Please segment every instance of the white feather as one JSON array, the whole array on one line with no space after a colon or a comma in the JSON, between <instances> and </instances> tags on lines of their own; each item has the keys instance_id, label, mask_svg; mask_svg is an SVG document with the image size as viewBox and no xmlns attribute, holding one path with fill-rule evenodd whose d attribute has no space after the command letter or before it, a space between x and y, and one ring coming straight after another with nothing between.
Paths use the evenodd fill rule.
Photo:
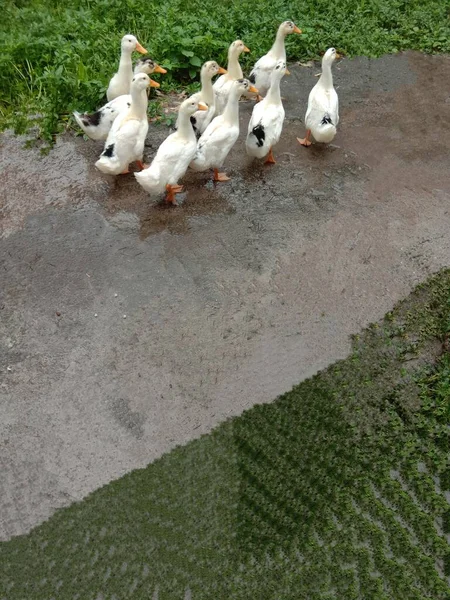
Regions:
<instances>
[{"instance_id":1,"label":"white feather","mask_svg":"<svg viewBox=\"0 0 450 600\"><path fill-rule=\"evenodd\" d=\"M266 98L255 105L248 128L248 133L246 141L246 149L248 154L258 158L262 158L266 156L271 148L279 141L281 134L285 115L285 111L282 105L270 104L266 103ZM265 136L262 146L258 146L258 142L257 138L252 132L257 125L261 125L264 130Z\"/></svg>"},{"instance_id":2,"label":"white feather","mask_svg":"<svg viewBox=\"0 0 450 600\"><path fill-rule=\"evenodd\" d=\"M223 115L216 116L199 139L197 150L195 156L190 164L190 168L196 171L204 171L210 168L220 168L223 164L229 152L239 137L239 123L230 126L226 123Z\"/></svg>"},{"instance_id":3,"label":"white feather","mask_svg":"<svg viewBox=\"0 0 450 600\"><path fill-rule=\"evenodd\" d=\"M148 131L148 122L147 118L139 120L134 118L126 121L129 108L121 113L114 122L106 140L105 149L114 144L113 155L110 157L102 155L96 163L96 167L103 172L112 175L117 175L123 172L127 168L129 164L137 160L142 160L146 135Z\"/></svg>"},{"instance_id":4,"label":"white feather","mask_svg":"<svg viewBox=\"0 0 450 600\"><path fill-rule=\"evenodd\" d=\"M165 190L167 185L175 185L178 181L185 173L189 165L195 154L197 146L197 140L193 129L190 122L190 116L198 110L198 102L189 98L180 105L179 114L179 126L178 130L168 136L160 146L150 166L139 173L135 173L136 181L147 191L153 194L160 194Z\"/></svg>"},{"instance_id":5,"label":"white feather","mask_svg":"<svg viewBox=\"0 0 450 600\"><path fill-rule=\"evenodd\" d=\"M315 140L319 142L328 143L332 141L336 134L336 129L339 122L339 105L338 96L334 87L331 67L336 57L336 52L334 48L329 48L325 54L322 61L322 73L320 78L309 94L307 111L305 117L305 127L310 130ZM331 123L325 122L329 119Z\"/></svg>"}]
</instances>

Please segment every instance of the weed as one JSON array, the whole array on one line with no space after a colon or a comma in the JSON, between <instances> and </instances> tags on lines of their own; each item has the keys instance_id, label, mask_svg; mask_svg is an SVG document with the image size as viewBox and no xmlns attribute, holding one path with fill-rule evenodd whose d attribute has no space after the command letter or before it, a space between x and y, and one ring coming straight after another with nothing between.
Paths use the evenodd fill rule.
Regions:
<instances>
[{"instance_id":1,"label":"weed","mask_svg":"<svg viewBox=\"0 0 450 600\"><path fill-rule=\"evenodd\" d=\"M0 27L0 129L11 128L21 134L30 127L29 115L35 115L33 134L51 142L56 134L72 123L72 110L94 110L103 102L107 85L118 64L120 39L127 32L134 33L148 49L151 56L170 71L160 79L163 90L181 89L194 90L192 79L198 79L200 65L206 60L216 59L222 64L226 63L228 45L236 38L242 38L252 52L241 59L246 69L271 46L278 23L286 19L293 19L303 30L303 36L291 36L287 41L288 59L305 59L317 56L332 44L348 56L361 55L376 56L409 48L432 52L450 51L450 33L448 13L448 0L337 0L331 3L325 0L306 0L299 4L289 0L260 0L256 5L253 1L211 0L201 3L190 0L168 0L164 2L133 0L5 0Z\"/></svg>"},{"instance_id":2,"label":"weed","mask_svg":"<svg viewBox=\"0 0 450 600\"><path fill-rule=\"evenodd\" d=\"M272 403L255 407L219 426L210 434L178 448L142 470L136 470L56 514L34 531L0 546L0 598L17 599L129 598L148 599L157 588L161 599L182 598L188 586L194 600L220 599L350 600L449 599L450 547L446 538L450 528L450 512L446 494L450 488L449 450L450 446L450 354L445 350L438 358L428 350L450 333L450 270L432 278L392 311L378 327L371 326L354 340L353 355L299 385ZM404 371L403 355L410 342L392 334L401 326L407 337L416 339L415 352L423 358L420 369Z\"/></svg>"}]
</instances>

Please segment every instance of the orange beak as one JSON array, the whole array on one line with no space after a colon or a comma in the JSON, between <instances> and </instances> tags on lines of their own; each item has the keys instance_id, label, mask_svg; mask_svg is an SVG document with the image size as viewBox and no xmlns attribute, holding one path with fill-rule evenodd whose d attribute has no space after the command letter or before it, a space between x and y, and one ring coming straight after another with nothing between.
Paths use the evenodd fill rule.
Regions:
<instances>
[{"instance_id":1,"label":"orange beak","mask_svg":"<svg viewBox=\"0 0 450 600\"><path fill-rule=\"evenodd\" d=\"M290 71L286 68L285 73L285 75L290 75Z\"/></svg>"},{"instance_id":2,"label":"orange beak","mask_svg":"<svg viewBox=\"0 0 450 600\"><path fill-rule=\"evenodd\" d=\"M227 74L227 73L226 69L225 69L221 67L219 67L218 74Z\"/></svg>"},{"instance_id":3,"label":"orange beak","mask_svg":"<svg viewBox=\"0 0 450 600\"><path fill-rule=\"evenodd\" d=\"M255 87L251 85L248 89L251 93L257 93L255 94L259 93L259 90Z\"/></svg>"},{"instance_id":4,"label":"orange beak","mask_svg":"<svg viewBox=\"0 0 450 600\"><path fill-rule=\"evenodd\" d=\"M158 88L160 87L160 84L159 83L155 81L150 78L149 87L153 87Z\"/></svg>"},{"instance_id":5,"label":"orange beak","mask_svg":"<svg viewBox=\"0 0 450 600\"><path fill-rule=\"evenodd\" d=\"M199 102L198 105L198 110L205 111L209 110L208 109L207 105L205 103L201 102Z\"/></svg>"},{"instance_id":6,"label":"orange beak","mask_svg":"<svg viewBox=\"0 0 450 600\"><path fill-rule=\"evenodd\" d=\"M244 46L244 47L243 51L245 52L249 52L251 51L247 48L249 47Z\"/></svg>"},{"instance_id":7,"label":"orange beak","mask_svg":"<svg viewBox=\"0 0 450 600\"><path fill-rule=\"evenodd\" d=\"M296 26L294 26L294 28L293 32L298 34L302 34L302 30L300 29Z\"/></svg>"},{"instance_id":8,"label":"orange beak","mask_svg":"<svg viewBox=\"0 0 450 600\"><path fill-rule=\"evenodd\" d=\"M136 47L136 51L140 52L142 54L147 54L147 50L138 42L137 41Z\"/></svg>"},{"instance_id":9,"label":"orange beak","mask_svg":"<svg viewBox=\"0 0 450 600\"><path fill-rule=\"evenodd\" d=\"M167 70L158 65L156 65L154 71L156 73L166 74L167 72Z\"/></svg>"}]
</instances>

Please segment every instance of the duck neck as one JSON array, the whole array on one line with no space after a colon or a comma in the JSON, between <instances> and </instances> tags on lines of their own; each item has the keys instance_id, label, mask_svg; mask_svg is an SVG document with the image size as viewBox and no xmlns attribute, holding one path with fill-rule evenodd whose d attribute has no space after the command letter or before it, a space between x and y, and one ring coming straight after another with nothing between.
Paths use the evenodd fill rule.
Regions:
<instances>
[{"instance_id":1,"label":"duck neck","mask_svg":"<svg viewBox=\"0 0 450 600\"><path fill-rule=\"evenodd\" d=\"M132 87L131 90L131 104L130 109L128 114L128 118L135 118L141 120L146 116L148 102L147 89L136 89Z\"/></svg>"},{"instance_id":2,"label":"duck neck","mask_svg":"<svg viewBox=\"0 0 450 600\"><path fill-rule=\"evenodd\" d=\"M285 39L285 35L280 29L277 33L275 41L270 51L271 55L275 57L277 61L278 60L286 60Z\"/></svg>"},{"instance_id":3,"label":"duck neck","mask_svg":"<svg viewBox=\"0 0 450 600\"><path fill-rule=\"evenodd\" d=\"M323 86L324 87L328 89L332 87L333 87L333 78L331 68L331 64L323 62L322 65L322 73L320 79L320 81Z\"/></svg>"},{"instance_id":4,"label":"duck neck","mask_svg":"<svg viewBox=\"0 0 450 600\"><path fill-rule=\"evenodd\" d=\"M131 53L122 50L120 59L118 72L120 76L131 81L133 74L132 64Z\"/></svg>"},{"instance_id":5,"label":"duck neck","mask_svg":"<svg viewBox=\"0 0 450 600\"><path fill-rule=\"evenodd\" d=\"M201 88L202 100L210 106L214 101L214 92L213 88L212 79L207 72L201 75Z\"/></svg>"},{"instance_id":6,"label":"duck neck","mask_svg":"<svg viewBox=\"0 0 450 600\"><path fill-rule=\"evenodd\" d=\"M276 78L272 78L270 87L268 92L266 95L266 99L268 103L275 104L281 104L280 78L277 76Z\"/></svg>"},{"instance_id":7,"label":"duck neck","mask_svg":"<svg viewBox=\"0 0 450 600\"><path fill-rule=\"evenodd\" d=\"M226 107L223 113L223 118L225 122L231 125L235 124L239 122L239 99L241 95L241 92L236 90L232 90L229 95Z\"/></svg>"},{"instance_id":8,"label":"duck neck","mask_svg":"<svg viewBox=\"0 0 450 600\"><path fill-rule=\"evenodd\" d=\"M239 61L239 56L234 50L230 51L229 50L228 59L227 71L230 79L239 79L243 78L243 73Z\"/></svg>"},{"instance_id":9,"label":"duck neck","mask_svg":"<svg viewBox=\"0 0 450 600\"><path fill-rule=\"evenodd\" d=\"M183 138L188 140L192 139L196 140L197 139L193 128L190 120L190 116L180 111L178 118L177 127L177 133Z\"/></svg>"}]
</instances>

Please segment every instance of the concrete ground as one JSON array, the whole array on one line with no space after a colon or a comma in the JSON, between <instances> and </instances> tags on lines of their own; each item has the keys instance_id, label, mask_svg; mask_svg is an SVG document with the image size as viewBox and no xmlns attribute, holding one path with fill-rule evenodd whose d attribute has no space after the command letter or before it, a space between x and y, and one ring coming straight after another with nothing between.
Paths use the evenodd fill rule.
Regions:
<instances>
[{"instance_id":1,"label":"concrete ground","mask_svg":"<svg viewBox=\"0 0 450 600\"><path fill-rule=\"evenodd\" d=\"M225 164L232 181L213 186L204 174L188 174L180 208L169 208L148 197L130 175L115 179L96 172L94 164L102 145L65 135L47 157L22 149L20 141L4 134L1 147L2 237L0 241L1 297L0 301L1 471L0 539L24 533L63 507L132 469L143 466L175 446L207 432L219 422L256 404L269 401L350 351L349 336L380 317L430 273L450 264L450 58L409 53L375 60L344 60L335 65L335 80L341 104L341 123L333 146L304 148L295 139L304 135L303 119L307 97L319 69L296 66L282 84L287 117L281 142L275 150L276 166L249 164L241 138ZM145 157L150 160L168 129L151 128ZM252 103L241 103L242 133L244 137Z\"/></svg>"}]
</instances>

